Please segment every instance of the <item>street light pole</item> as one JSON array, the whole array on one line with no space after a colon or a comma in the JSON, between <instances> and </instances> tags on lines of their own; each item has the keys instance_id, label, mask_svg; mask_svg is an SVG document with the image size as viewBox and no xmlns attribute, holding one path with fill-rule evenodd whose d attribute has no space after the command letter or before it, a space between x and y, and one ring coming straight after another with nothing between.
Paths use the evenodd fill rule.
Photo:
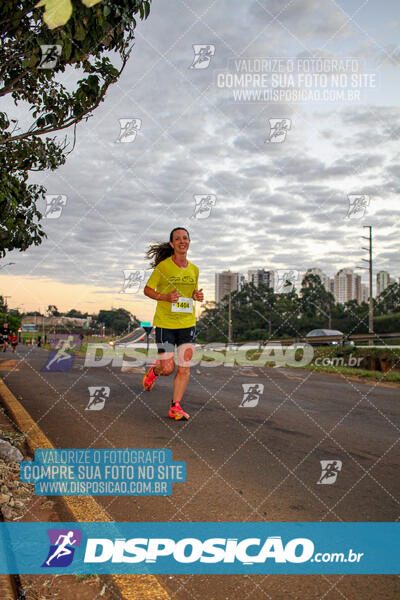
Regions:
<instances>
[{"instance_id":1,"label":"street light pole","mask_svg":"<svg viewBox=\"0 0 400 600\"><path fill-rule=\"evenodd\" d=\"M7 328L8 326L8 304L7 299L12 297L10 296L3 296L4 302L4 328Z\"/></svg>"},{"instance_id":2,"label":"street light pole","mask_svg":"<svg viewBox=\"0 0 400 600\"><path fill-rule=\"evenodd\" d=\"M369 229L369 236L367 237L363 236L363 239L369 240L369 247L364 249L369 251L369 259L361 259L364 261L369 263L369 333L374 333L373 328L373 282L373 270L372 247L372 226L362 226ZM369 345L373 345L373 341L371 338L369 341Z\"/></svg>"},{"instance_id":3,"label":"street light pole","mask_svg":"<svg viewBox=\"0 0 400 600\"><path fill-rule=\"evenodd\" d=\"M231 309L231 291L230 289L228 300L228 344L230 345L232 342L232 328Z\"/></svg>"}]
</instances>

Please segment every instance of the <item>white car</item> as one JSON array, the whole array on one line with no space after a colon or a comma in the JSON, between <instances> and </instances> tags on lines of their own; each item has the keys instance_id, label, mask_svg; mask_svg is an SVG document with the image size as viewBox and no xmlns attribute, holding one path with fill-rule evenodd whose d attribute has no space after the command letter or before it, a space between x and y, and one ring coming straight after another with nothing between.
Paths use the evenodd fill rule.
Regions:
<instances>
[{"instance_id":1,"label":"white car","mask_svg":"<svg viewBox=\"0 0 400 600\"><path fill-rule=\"evenodd\" d=\"M329 336L343 336L343 342L333 340L321 341L315 342L315 345L347 345L354 346L354 342L347 339L346 338L344 333L338 330L324 329L315 329L306 334L306 338Z\"/></svg>"}]
</instances>

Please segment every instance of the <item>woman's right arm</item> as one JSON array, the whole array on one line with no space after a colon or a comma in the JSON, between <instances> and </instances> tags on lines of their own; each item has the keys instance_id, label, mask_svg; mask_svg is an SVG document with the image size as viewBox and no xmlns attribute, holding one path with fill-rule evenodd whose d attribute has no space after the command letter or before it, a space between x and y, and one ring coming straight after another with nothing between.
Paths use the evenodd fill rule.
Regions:
<instances>
[{"instance_id":1,"label":"woman's right arm","mask_svg":"<svg viewBox=\"0 0 400 600\"><path fill-rule=\"evenodd\" d=\"M146 285L144 289L144 295L148 297L155 300L159 300L166 301L166 295L155 291L155 290L150 287Z\"/></svg>"},{"instance_id":2,"label":"woman's right arm","mask_svg":"<svg viewBox=\"0 0 400 600\"><path fill-rule=\"evenodd\" d=\"M153 289L150 287L146 285L144 289L144 292L145 296L158 301L158 300L162 301L175 302L179 299L179 295L176 289L171 292L167 294L163 294L159 292L157 292Z\"/></svg>"}]
</instances>

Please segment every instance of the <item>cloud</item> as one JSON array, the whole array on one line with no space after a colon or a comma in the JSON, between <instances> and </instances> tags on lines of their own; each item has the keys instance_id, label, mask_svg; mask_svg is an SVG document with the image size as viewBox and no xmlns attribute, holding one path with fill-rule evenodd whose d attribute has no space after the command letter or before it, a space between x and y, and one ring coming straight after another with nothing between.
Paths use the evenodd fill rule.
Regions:
<instances>
[{"instance_id":1,"label":"cloud","mask_svg":"<svg viewBox=\"0 0 400 600\"><path fill-rule=\"evenodd\" d=\"M256 22L267 23L271 23L277 26L281 25L283 29L290 32L293 36L297 36L303 39L310 39L321 36L325 37L329 36L342 37L350 34L352 30L352 26L348 24L348 18L345 12L341 10L335 3L325 3L321 4L318 0L299 0L296 2L283 3L278 0L257 0L251 4L249 12Z\"/></svg>"}]
</instances>

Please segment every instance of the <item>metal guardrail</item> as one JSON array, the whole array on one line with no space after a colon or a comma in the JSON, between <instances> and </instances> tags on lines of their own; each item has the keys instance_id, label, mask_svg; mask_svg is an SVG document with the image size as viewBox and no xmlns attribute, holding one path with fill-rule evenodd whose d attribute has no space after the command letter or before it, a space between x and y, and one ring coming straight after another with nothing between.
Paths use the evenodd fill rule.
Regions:
<instances>
[{"instance_id":1,"label":"metal guardrail","mask_svg":"<svg viewBox=\"0 0 400 600\"><path fill-rule=\"evenodd\" d=\"M361 338L366 340L373 339L399 338L400 338L400 333L374 333L372 334L353 334L349 336L348 335L348 339L351 339L360 341Z\"/></svg>"},{"instance_id":2,"label":"metal guardrail","mask_svg":"<svg viewBox=\"0 0 400 600\"><path fill-rule=\"evenodd\" d=\"M369 341L369 340L378 341L386 339L400 338L400 333L382 333L376 334L365 333L367 334L361 334L321 336L300 337L275 339L249 341L245 342L241 342L236 345L249 344L247 343L267 345L268 344L272 344L291 345L297 343L307 343L313 345L320 343L327 343L335 341L341 343L348 341L348 340L356 342Z\"/></svg>"}]
</instances>

